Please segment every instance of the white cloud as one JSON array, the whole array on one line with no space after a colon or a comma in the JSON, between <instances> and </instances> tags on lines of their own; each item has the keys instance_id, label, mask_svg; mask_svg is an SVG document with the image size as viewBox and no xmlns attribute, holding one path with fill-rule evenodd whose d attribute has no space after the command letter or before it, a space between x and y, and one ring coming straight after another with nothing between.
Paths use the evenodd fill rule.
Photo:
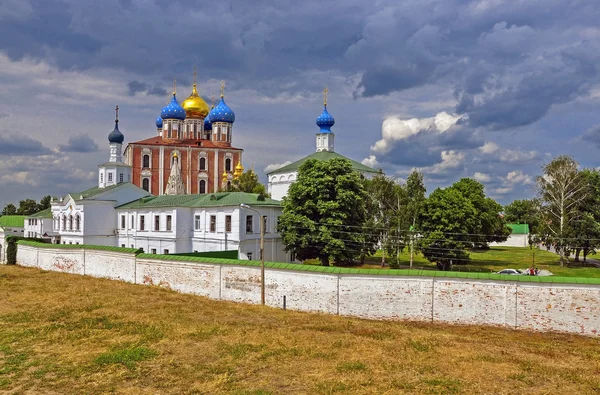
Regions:
<instances>
[{"instance_id":1,"label":"white cloud","mask_svg":"<svg viewBox=\"0 0 600 395\"><path fill-rule=\"evenodd\" d=\"M506 178L507 182L508 182L513 185L517 184L530 185L534 183L533 178L529 175L525 174L520 170L516 170L518 171L512 171L507 174Z\"/></svg>"},{"instance_id":2,"label":"white cloud","mask_svg":"<svg viewBox=\"0 0 600 395\"><path fill-rule=\"evenodd\" d=\"M487 173L475 172L473 178L477 181L484 183L489 182L491 179L490 175L486 174Z\"/></svg>"},{"instance_id":3,"label":"white cloud","mask_svg":"<svg viewBox=\"0 0 600 395\"><path fill-rule=\"evenodd\" d=\"M382 139L378 140L371 148L371 151L377 154L385 154L391 151L397 141L401 141L425 131L435 131L439 133L443 133L456 123L462 117L459 115L451 115L445 112L440 112L435 117L425 118L415 118L404 120L397 117L387 117L382 124Z\"/></svg>"},{"instance_id":4,"label":"white cloud","mask_svg":"<svg viewBox=\"0 0 600 395\"><path fill-rule=\"evenodd\" d=\"M278 164L271 164L267 165L264 169L264 172L268 174L269 173L278 169L291 163L293 163L290 161L285 161L285 162Z\"/></svg>"},{"instance_id":5,"label":"white cloud","mask_svg":"<svg viewBox=\"0 0 600 395\"><path fill-rule=\"evenodd\" d=\"M376 168L379 167L379 164L375 155L371 155L367 158L363 159L361 163L372 168Z\"/></svg>"},{"instance_id":6,"label":"white cloud","mask_svg":"<svg viewBox=\"0 0 600 395\"><path fill-rule=\"evenodd\" d=\"M533 177L529 175L524 173L520 170L518 170L509 172L505 177L499 177L502 182L502 186L495 189L494 192L499 195L504 195L509 193L513 191L516 186L524 186L533 185L534 181Z\"/></svg>"},{"instance_id":7,"label":"white cloud","mask_svg":"<svg viewBox=\"0 0 600 395\"><path fill-rule=\"evenodd\" d=\"M437 174L435 175L445 174L453 170L459 169L464 165L465 157L465 153L452 150L447 151L441 151L441 162L428 167L420 168L420 171L426 174Z\"/></svg>"},{"instance_id":8,"label":"white cloud","mask_svg":"<svg viewBox=\"0 0 600 395\"><path fill-rule=\"evenodd\" d=\"M479 148L479 151L484 154L492 154L498 151L499 147L496 143L489 141L491 142L486 142L483 146Z\"/></svg>"},{"instance_id":9,"label":"white cloud","mask_svg":"<svg viewBox=\"0 0 600 395\"><path fill-rule=\"evenodd\" d=\"M494 142L488 141L483 146L478 149L480 153L502 162L509 163L518 163L529 162L537 160L540 156L538 152L533 150L529 151L525 151L516 149L504 149Z\"/></svg>"}]
</instances>

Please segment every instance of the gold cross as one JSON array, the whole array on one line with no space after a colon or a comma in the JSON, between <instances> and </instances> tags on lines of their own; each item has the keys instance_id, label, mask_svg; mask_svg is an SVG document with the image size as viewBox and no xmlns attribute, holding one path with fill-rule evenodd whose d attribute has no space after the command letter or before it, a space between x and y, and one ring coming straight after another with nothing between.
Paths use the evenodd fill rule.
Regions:
<instances>
[{"instance_id":1,"label":"gold cross","mask_svg":"<svg viewBox=\"0 0 600 395\"><path fill-rule=\"evenodd\" d=\"M193 80L193 84L196 85L196 77L197 73L196 70L196 66L194 66Z\"/></svg>"},{"instance_id":2,"label":"gold cross","mask_svg":"<svg viewBox=\"0 0 600 395\"><path fill-rule=\"evenodd\" d=\"M177 94L176 93L176 80L175 78L173 85L173 95Z\"/></svg>"},{"instance_id":3,"label":"gold cross","mask_svg":"<svg viewBox=\"0 0 600 395\"><path fill-rule=\"evenodd\" d=\"M215 93L213 91L212 96L212 107L214 108L215 97Z\"/></svg>"},{"instance_id":4,"label":"gold cross","mask_svg":"<svg viewBox=\"0 0 600 395\"><path fill-rule=\"evenodd\" d=\"M224 93L225 83L223 79L221 82L220 90L221 88L221 98L225 97L224 96Z\"/></svg>"},{"instance_id":5,"label":"gold cross","mask_svg":"<svg viewBox=\"0 0 600 395\"><path fill-rule=\"evenodd\" d=\"M116 113L116 121L118 121L118 115L119 107L117 104L115 109Z\"/></svg>"},{"instance_id":6,"label":"gold cross","mask_svg":"<svg viewBox=\"0 0 600 395\"><path fill-rule=\"evenodd\" d=\"M324 90L323 89L324 97L324 104L326 107L327 103L327 99L328 89L326 86Z\"/></svg>"}]
</instances>

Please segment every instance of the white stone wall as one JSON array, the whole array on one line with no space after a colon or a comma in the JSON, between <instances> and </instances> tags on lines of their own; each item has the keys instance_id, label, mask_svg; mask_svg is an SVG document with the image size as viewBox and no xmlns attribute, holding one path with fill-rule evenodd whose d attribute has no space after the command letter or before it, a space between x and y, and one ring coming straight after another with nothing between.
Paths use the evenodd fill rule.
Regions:
<instances>
[{"instance_id":1,"label":"white stone wall","mask_svg":"<svg viewBox=\"0 0 600 395\"><path fill-rule=\"evenodd\" d=\"M281 309L284 295L288 309L319 312L367 318L491 325L543 331L559 331L600 337L600 286L589 284L525 283L514 281L429 277L411 277L325 273L297 270L265 268L265 286L266 304ZM192 261L186 262L143 258L134 258L133 254L108 251L76 249L41 248L19 245L17 259L19 264L48 270L111 278L143 284L168 287L181 292L200 295L215 299L260 304L260 266L213 264Z\"/></svg>"},{"instance_id":2,"label":"white stone wall","mask_svg":"<svg viewBox=\"0 0 600 395\"><path fill-rule=\"evenodd\" d=\"M84 262L84 249L62 249L40 248L37 255L37 267L43 270L54 271L73 274L85 275ZM20 263L20 254L21 246L18 247L17 254L17 262Z\"/></svg>"},{"instance_id":3,"label":"white stone wall","mask_svg":"<svg viewBox=\"0 0 600 395\"><path fill-rule=\"evenodd\" d=\"M138 259L137 264L136 283L140 284L164 286L180 292L205 296L214 299L220 299L220 273L221 267L216 265L200 264L193 262L178 262Z\"/></svg>"},{"instance_id":4,"label":"white stone wall","mask_svg":"<svg viewBox=\"0 0 600 395\"><path fill-rule=\"evenodd\" d=\"M357 316L365 318L383 319L431 320L432 308L432 278L382 276L372 276L340 275L339 294L339 314L344 315Z\"/></svg>"},{"instance_id":5,"label":"white stone wall","mask_svg":"<svg viewBox=\"0 0 600 395\"><path fill-rule=\"evenodd\" d=\"M85 250L85 275L96 277L114 279L134 283L136 282L136 257L134 253L125 254L127 253L99 250Z\"/></svg>"},{"instance_id":6,"label":"white stone wall","mask_svg":"<svg viewBox=\"0 0 600 395\"><path fill-rule=\"evenodd\" d=\"M265 274L265 286L266 304L270 306L282 308L283 304L283 296L286 296L286 305L288 309L334 314L338 314L338 275L309 272L291 272L288 270L276 270L267 270Z\"/></svg>"}]
</instances>

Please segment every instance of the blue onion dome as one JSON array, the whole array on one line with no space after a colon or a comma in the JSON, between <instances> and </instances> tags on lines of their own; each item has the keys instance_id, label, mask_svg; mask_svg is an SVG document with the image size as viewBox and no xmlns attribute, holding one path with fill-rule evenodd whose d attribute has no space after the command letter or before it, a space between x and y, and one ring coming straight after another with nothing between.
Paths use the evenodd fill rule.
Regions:
<instances>
[{"instance_id":1,"label":"blue onion dome","mask_svg":"<svg viewBox=\"0 0 600 395\"><path fill-rule=\"evenodd\" d=\"M156 120L155 124L157 128L158 129L162 129L163 124L163 120L161 116L158 116Z\"/></svg>"},{"instance_id":2,"label":"blue onion dome","mask_svg":"<svg viewBox=\"0 0 600 395\"><path fill-rule=\"evenodd\" d=\"M115 143L122 144L124 140L124 136L120 131L118 127L118 118L115 122L115 126L112 132L108 135L108 139L110 143Z\"/></svg>"},{"instance_id":3,"label":"blue onion dome","mask_svg":"<svg viewBox=\"0 0 600 395\"><path fill-rule=\"evenodd\" d=\"M321 133L331 133L330 127L331 128L335 123L335 119L329 114L327 110L327 106L325 105L322 113L316 120L316 124L320 127L321 131Z\"/></svg>"},{"instance_id":4,"label":"blue onion dome","mask_svg":"<svg viewBox=\"0 0 600 395\"><path fill-rule=\"evenodd\" d=\"M161 114L161 119L170 119L185 120L186 116L186 113L183 107L177 101L175 93L173 93L173 97L171 101L162 109Z\"/></svg>"},{"instance_id":5,"label":"blue onion dome","mask_svg":"<svg viewBox=\"0 0 600 395\"><path fill-rule=\"evenodd\" d=\"M205 131L209 131L212 130L212 123L209 115L207 115L204 120L204 129Z\"/></svg>"},{"instance_id":6,"label":"blue onion dome","mask_svg":"<svg viewBox=\"0 0 600 395\"><path fill-rule=\"evenodd\" d=\"M224 102L224 98L222 96L220 101L215 108L212 109L208 116L211 123L220 122L235 123L235 114L228 105Z\"/></svg>"}]
</instances>

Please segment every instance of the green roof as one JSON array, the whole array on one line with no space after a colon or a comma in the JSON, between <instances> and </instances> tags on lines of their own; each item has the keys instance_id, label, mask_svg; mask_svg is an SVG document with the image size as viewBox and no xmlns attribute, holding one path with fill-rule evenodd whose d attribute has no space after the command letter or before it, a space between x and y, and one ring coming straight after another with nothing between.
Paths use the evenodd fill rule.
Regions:
<instances>
[{"instance_id":1,"label":"green roof","mask_svg":"<svg viewBox=\"0 0 600 395\"><path fill-rule=\"evenodd\" d=\"M511 228L512 232L511 234L516 235L520 235L529 234L529 228L528 224L507 224L507 226Z\"/></svg>"},{"instance_id":2,"label":"green roof","mask_svg":"<svg viewBox=\"0 0 600 395\"><path fill-rule=\"evenodd\" d=\"M303 163L309 159L315 159L325 161L336 158L341 158L349 160L351 163L353 170L363 173L378 173L378 171L335 152L327 151L320 151L307 156L297 161L282 167L267 174L274 174L290 172L297 171Z\"/></svg>"},{"instance_id":3,"label":"green roof","mask_svg":"<svg viewBox=\"0 0 600 395\"><path fill-rule=\"evenodd\" d=\"M24 222L26 217L25 216L15 215L6 215L0 217L0 227L5 227L24 228Z\"/></svg>"},{"instance_id":4,"label":"green roof","mask_svg":"<svg viewBox=\"0 0 600 395\"><path fill-rule=\"evenodd\" d=\"M280 206L281 202L268 198L264 198L264 200L259 200L259 195L250 193L240 192L219 192L221 193L188 195L172 195L152 196L143 198L118 206L118 209L158 208L163 207L211 207L238 206L241 204L246 204L252 206Z\"/></svg>"},{"instance_id":5,"label":"green roof","mask_svg":"<svg viewBox=\"0 0 600 395\"><path fill-rule=\"evenodd\" d=\"M68 193L72 198L76 200L80 200L80 197L83 196L83 199L88 199L100 194L117 188L126 184L132 184L130 183L119 183L114 185L113 185L102 188L95 186L81 192L75 193Z\"/></svg>"},{"instance_id":6,"label":"green roof","mask_svg":"<svg viewBox=\"0 0 600 395\"><path fill-rule=\"evenodd\" d=\"M52 218L52 213L50 208L48 208L46 209L29 216L31 218Z\"/></svg>"}]
</instances>

